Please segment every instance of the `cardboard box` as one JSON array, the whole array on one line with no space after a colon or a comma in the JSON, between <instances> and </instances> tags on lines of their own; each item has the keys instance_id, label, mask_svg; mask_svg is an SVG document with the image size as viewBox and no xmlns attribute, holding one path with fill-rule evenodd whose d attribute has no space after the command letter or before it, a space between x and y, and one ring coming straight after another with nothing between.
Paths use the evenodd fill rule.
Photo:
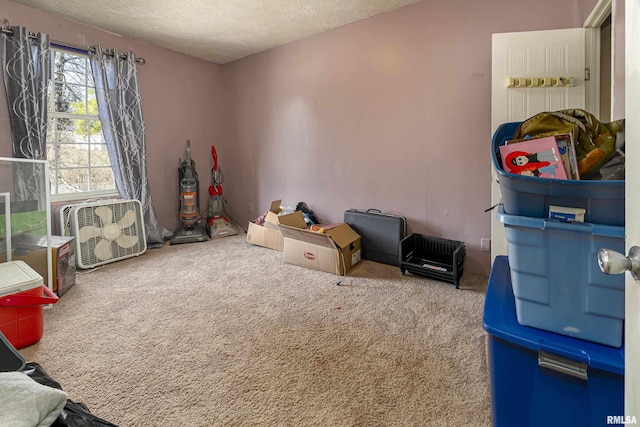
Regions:
<instances>
[{"instance_id":1,"label":"cardboard box","mask_svg":"<svg viewBox=\"0 0 640 427\"><path fill-rule=\"evenodd\" d=\"M265 247L280 251L282 251L284 244L282 235L277 228L277 225L266 223L262 226L255 223L256 222L250 221L248 227L246 239L246 242L256 245Z\"/></svg>"},{"instance_id":2,"label":"cardboard box","mask_svg":"<svg viewBox=\"0 0 640 427\"><path fill-rule=\"evenodd\" d=\"M67 290L75 284L76 266L74 236L51 236L52 266L53 290L58 296L62 296ZM27 234L23 234L15 239L15 252L13 258L25 260L28 264L46 280L48 276L47 271L47 261L46 256L47 240L46 236Z\"/></svg>"},{"instance_id":3,"label":"cardboard box","mask_svg":"<svg viewBox=\"0 0 640 427\"><path fill-rule=\"evenodd\" d=\"M281 200L277 200L272 202L270 207L266 215L265 220L263 225L259 225L254 221L249 222L247 233L246 242L256 245L282 251L284 247L284 242L283 237L278 227L281 215L282 216L294 215L293 214L279 215L280 211Z\"/></svg>"},{"instance_id":4,"label":"cardboard box","mask_svg":"<svg viewBox=\"0 0 640 427\"><path fill-rule=\"evenodd\" d=\"M307 230L302 213L296 212L300 215L287 216L280 219L279 228L284 238L284 262L339 275L346 275L361 258L361 237L347 224L340 224L330 227L325 227L325 233L318 233Z\"/></svg>"}]
</instances>

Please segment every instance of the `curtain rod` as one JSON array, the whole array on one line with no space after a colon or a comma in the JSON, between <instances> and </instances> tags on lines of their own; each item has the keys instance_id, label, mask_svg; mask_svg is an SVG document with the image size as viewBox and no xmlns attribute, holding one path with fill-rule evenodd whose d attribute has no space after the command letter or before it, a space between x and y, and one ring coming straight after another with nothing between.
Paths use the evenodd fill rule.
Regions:
<instances>
[{"instance_id":1,"label":"curtain rod","mask_svg":"<svg viewBox=\"0 0 640 427\"><path fill-rule=\"evenodd\" d=\"M56 46L84 52L90 51L95 53L95 48L91 47L70 44L54 40L51 40L50 43ZM0 27L0 32L5 33L9 35L13 35L13 31L9 28L4 25ZM146 62L144 58L136 58L135 62L143 66ZM125 59L127 54L121 53L119 58ZM35 34L30 32L28 37L36 38ZM113 56L113 52L104 52L107 54Z\"/></svg>"}]
</instances>

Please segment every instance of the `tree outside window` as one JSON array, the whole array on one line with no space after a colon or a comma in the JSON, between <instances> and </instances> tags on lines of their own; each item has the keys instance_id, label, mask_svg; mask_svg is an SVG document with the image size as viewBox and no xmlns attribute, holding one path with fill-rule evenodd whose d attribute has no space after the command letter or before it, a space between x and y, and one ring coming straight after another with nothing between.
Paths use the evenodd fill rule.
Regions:
<instances>
[{"instance_id":1,"label":"tree outside window","mask_svg":"<svg viewBox=\"0 0 640 427\"><path fill-rule=\"evenodd\" d=\"M47 157L50 169L51 195L63 198L75 195L85 197L117 193L113 171L103 137L101 123L99 117L94 84L87 55L62 49L52 48L52 78L49 85L47 139Z\"/></svg>"}]
</instances>

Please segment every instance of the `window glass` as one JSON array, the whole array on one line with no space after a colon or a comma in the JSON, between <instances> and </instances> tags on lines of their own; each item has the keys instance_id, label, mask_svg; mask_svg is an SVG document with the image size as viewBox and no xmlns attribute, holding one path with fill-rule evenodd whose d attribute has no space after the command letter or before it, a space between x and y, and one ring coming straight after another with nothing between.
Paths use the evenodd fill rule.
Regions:
<instances>
[{"instance_id":1,"label":"window glass","mask_svg":"<svg viewBox=\"0 0 640 427\"><path fill-rule=\"evenodd\" d=\"M47 156L49 167L52 197L70 195L86 197L117 193L114 176L103 135L101 122L98 113L96 94L87 55L56 48L52 48L52 78L49 86L47 136Z\"/></svg>"}]
</instances>

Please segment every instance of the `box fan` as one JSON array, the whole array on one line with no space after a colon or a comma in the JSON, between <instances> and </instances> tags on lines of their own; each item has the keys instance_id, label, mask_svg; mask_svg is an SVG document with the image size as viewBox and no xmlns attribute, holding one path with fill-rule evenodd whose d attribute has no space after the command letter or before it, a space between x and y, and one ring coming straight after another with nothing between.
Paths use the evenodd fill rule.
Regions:
<instances>
[{"instance_id":1,"label":"box fan","mask_svg":"<svg viewBox=\"0 0 640 427\"><path fill-rule=\"evenodd\" d=\"M58 210L60 233L64 235L70 235L75 236L76 252L76 264L78 268L86 269L140 255L145 252L147 248L141 203L137 200L109 200L62 206Z\"/></svg>"}]
</instances>

